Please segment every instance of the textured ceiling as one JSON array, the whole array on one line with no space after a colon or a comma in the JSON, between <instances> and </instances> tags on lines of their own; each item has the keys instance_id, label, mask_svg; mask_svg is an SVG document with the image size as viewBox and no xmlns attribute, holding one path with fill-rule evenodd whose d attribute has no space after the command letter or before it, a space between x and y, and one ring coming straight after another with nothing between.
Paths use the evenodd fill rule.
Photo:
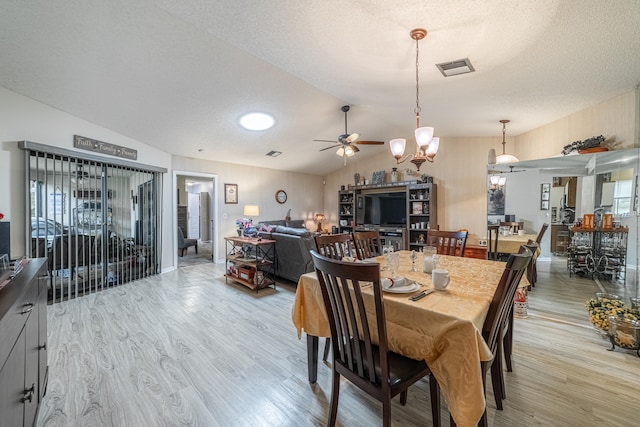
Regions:
<instances>
[{"instance_id":1,"label":"textured ceiling","mask_svg":"<svg viewBox=\"0 0 640 427\"><path fill-rule=\"evenodd\" d=\"M640 3L636 0L436 0L432 1L342 0L307 1L293 0L173 1L167 0L1 0L0 5L0 85L74 115L177 155L324 175L343 166L334 150L317 151L330 145L312 139L334 139L345 130L341 106L350 103L349 132L359 132L364 140L386 140L385 146L361 146L360 157L388 149L388 141L395 137L413 138L415 98L415 44L408 34L413 27L425 27L430 33L420 44L420 96L422 123L434 126L436 136L501 136L500 118L509 118L508 134L516 135L632 89L640 82ZM254 110L271 112L276 118L276 126L267 132L246 132L236 122L243 113ZM435 64L469 57L477 72L444 79ZM270 149L284 152L277 159L264 156Z\"/></svg>"}]
</instances>

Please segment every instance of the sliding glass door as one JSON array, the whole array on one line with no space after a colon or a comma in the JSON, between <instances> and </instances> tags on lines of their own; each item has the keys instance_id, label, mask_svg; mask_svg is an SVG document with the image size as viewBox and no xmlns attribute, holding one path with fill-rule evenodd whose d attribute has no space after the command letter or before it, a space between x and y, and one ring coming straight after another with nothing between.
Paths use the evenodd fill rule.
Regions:
<instances>
[{"instance_id":1,"label":"sliding glass door","mask_svg":"<svg viewBox=\"0 0 640 427\"><path fill-rule=\"evenodd\" d=\"M160 252L161 196L162 175L160 170L148 170L143 167L125 162L118 164L91 157L79 157L81 153L53 150L48 147L26 144L28 195L27 246L32 257L47 256L49 269L49 302L55 302L73 298L158 273L160 269Z\"/></svg>"}]
</instances>

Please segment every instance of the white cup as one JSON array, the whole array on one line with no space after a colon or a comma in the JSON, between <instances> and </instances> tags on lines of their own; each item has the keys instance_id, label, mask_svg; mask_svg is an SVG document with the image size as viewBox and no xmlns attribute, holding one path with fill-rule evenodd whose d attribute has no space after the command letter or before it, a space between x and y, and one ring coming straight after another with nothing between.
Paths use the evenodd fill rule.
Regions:
<instances>
[{"instance_id":1,"label":"white cup","mask_svg":"<svg viewBox=\"0 0 640 427\"><path fill-rule=\"evenodd\" d=\"M525 235L525 231L523 230L518 230L518 235L521 236Z\"/></svg>"},{"instance_id":2,"label":"white cup","mask_svg":"<svg viewBox=\"0 0 640 427\"><path fill-rule=\"evenodd\" d=\"M432 272L432 280L435 290L445 290L448 285L450 281L450 278L447 270L443 269L433 269Z\"/></svg>"}]
</instances>

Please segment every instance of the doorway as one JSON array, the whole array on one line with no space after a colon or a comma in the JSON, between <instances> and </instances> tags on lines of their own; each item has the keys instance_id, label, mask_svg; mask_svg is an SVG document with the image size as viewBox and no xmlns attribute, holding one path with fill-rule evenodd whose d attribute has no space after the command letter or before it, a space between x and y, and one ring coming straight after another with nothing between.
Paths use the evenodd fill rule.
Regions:
<instances>
[{"instance_id":1,"label":"doorway","mask_svg":"<svg viewBox=\"0 0 640 427\"><path fill-rule=\"evenodd\" d=\"M176 245L175 255L177 260L175 264L178 267L187 267L193 264L212 262L216 259L216 251L215 238L217 234L216 207L216 184L217 176L213 174L199 173L183 171L174 171L174 177L176 220L174 228L176 236L180 227L185 238L197 240L198 253L193 247L188 248L182 256Z\"/></svg>"}]
</instances>

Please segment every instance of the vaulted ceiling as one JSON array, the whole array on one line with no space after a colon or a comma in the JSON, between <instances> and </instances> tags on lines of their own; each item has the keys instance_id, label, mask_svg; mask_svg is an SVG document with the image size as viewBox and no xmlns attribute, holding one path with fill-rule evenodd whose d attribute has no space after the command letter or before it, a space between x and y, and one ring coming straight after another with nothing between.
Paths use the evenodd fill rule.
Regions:
<instances>
[{"instance_id":1,"label":"vaulted ceiling","mask_svg":"<svg viewBox=\"0 0 640 427\"><path fill-rule=\"evenodd\" d=\"M3 0L0 5L0 85L6 88L168 152L178 155L324 175L343 166L334 150L318 151L330 145L313 139L335 140L345 131L341 105L350 104L349 131L361 133L361 139L386 141L383 146L359 146L361 158L388 149L388 140L399 136L412 140L415 123L415 42L408 36L411 28L426 27L429 35L420 42L420 97L422 124L434 126L436 136L501 136L500 118L510 119L508 135L517 135L634 88L640 80L640 3L636 0L460 0L408 1L372 0L349 1L251 0L109 0ZM277 119L274 128L263 132L244 131L238 124L239 116L250 111L267 111ZM476 72L445 78L434 65L469 57ZM272 149L284 153L275 159L264 155Z\"/></svg>"}]
</instances>

